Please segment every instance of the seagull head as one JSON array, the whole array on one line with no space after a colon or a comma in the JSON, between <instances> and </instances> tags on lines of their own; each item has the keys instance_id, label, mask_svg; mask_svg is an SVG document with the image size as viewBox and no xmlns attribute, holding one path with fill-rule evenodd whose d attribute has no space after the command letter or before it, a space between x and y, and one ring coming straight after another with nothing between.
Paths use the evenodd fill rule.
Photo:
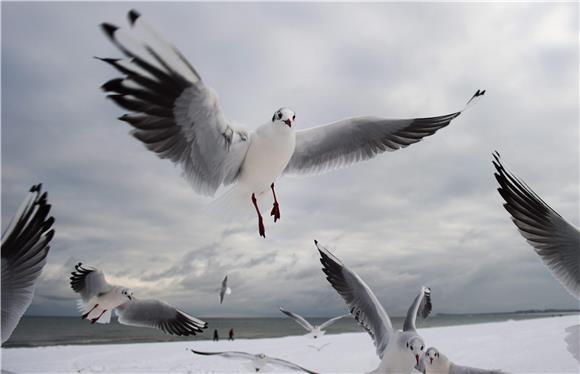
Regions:
<instances>
[{"instance_id":1,"label":"seagull head","mask_svg":"<svg viewBox=\"0 0 580 374\"><path fill-rule=\"evenodd\" d=\"M414 335L406 339L405 348L407 353L413 357L416 365L418 365L421 357L423 355L424 345L422 338L416 335Z\"/></svg>"},{"instance_id":2,"label":"seagull head","mask_svg":"<svg viewBox=\"0 0 580 374\"><path fill-rule=\"evenodd\" d=\"M426 360L429 365L433 365L434 361L436 364L440 357L440 353L439 352L436 348L432 347L431 347L427 349L425 353Z\"/></svg>"},{"instance_id":3,"label":"seagull head","mask_svg":"<svg viewBox=\"0 0 580 374\"><path fill-rule=\"evenodd\" d=\"M296 117L295 112L288 108L279 108L274 114L272 118L272 120L273 124L277 125L281 125L291 127Z\"/></svg>"},{"instance_id":4,"label":"seagull head","mask_svg":"<svg viewBox=\"0 0 580 374\"><path fill-rule=\"evenodd\" d=\"M126 297L130 300L134 299L133 298L133 291L129 289L126 288L121 291L122 295Z\"/></svg>"}]
</instances>

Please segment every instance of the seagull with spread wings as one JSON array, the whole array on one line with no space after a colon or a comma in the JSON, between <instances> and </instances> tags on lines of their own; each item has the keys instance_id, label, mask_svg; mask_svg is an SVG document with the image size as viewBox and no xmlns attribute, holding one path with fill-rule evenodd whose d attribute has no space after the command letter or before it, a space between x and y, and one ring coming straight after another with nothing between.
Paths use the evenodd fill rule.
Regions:
<instances>
[{"instance_id":1,"label":"seagull with spread wings","mask_svg":"<svg viewBox=\"0 0 580 374\"><path fill-rule=\"evenodd\" d=\"M423 286L408 310L404 323L403 330L394 330L388 315L368 285L354 272L348 268L337 258L315 240L315 244L320 254L324 272L328 281L344 300L353 317L369 334L373 340L377 354L381 360L377 368L371 373L410 373L420 362L425 346L423 339L416 330L416 319L418 315L424 319L430 315L432 309L431 298L431 290Z\"/></svg>"},{"instance_id":2,"label":"seagull with spread wings","mask_svg":"<svg viewBox=\"0 0 580 374\"><path fill-rule=\"evenodd\" d=\"M232 291L230 287L228 287L228 276L226 275L222 281L221 287L218 289L219 293L219 298L220 304L222 304L225 297L225 295L230 295Z\"/></svg>"},{"instance_id":3,"label":"seagull with spread wings","mask_svg":"<svg viewBox=\"0 0 580 374\"><path fill-rule=\"evenodd\" d=\"M32 187L29 191L29 196L24 201L15 217L9 223L2 236L1 253L1 337L2 344L9 338L33 300L36 282L46 262L46 258L50 249L49 245L54 235L54 229L51 229L55 219L49 216L51 206L47 201L47 192L41 193L42 186L39 184Z\"/></svg>"},{"instance_id":4,"label":"seagull with spread wings","mask_svg":"<svg viewBox=\"0 0 580 374\"><path fill-rule=\"evenodd\" d=\"M75 270L70 278L71 288L82 296L79 306L83 314L81 319L87 319L94 323L109 323L113 309L119 317L118 322L126 325L143 327L156 328L168 334L183 336L195 335L202 332L207 327L207 323L196 318L162 301L154 299L137 299L133 296L133 292L128 288L109 284L106 280L103 272L95 268L84 267L80 263L75 266Z\"/></svg>"},{"instance_id":5,"label":"seagull with spread wings","mask_svg":"<svg viewBox=\"0 0 580 374\"><path fill-rule=\"evenodd\" d=\"M285 107L276 110L271 118L252 132L242 129L226 118L214 90L203 81L200 75L179 51L166 41L146 23L138 12L131 10L128 15L130 27L126 30L108 23L102 24L102 28L115 46L125 55L125 59L101 58L124 76L104 83L101 87L116 104L130 112L118 118L134 128L132 134L151 151L181 167L184 175L197 193L213 196L221 186L235 185L225 195L230 202L243 202L244 209L251 209L250 201L257 213L259 234L265 238L265 229L258 201L271 191L274 204L270 213L275 222L281 218L280 208L275 190L275 181L280 175L295 174L312 174L347 166L357 162L370 159L386 151L393 151L416 143L446 126L461 114L464 109L449 114L425 118L391 119L370 116L349 118L303 130L295 131L296 113ZM478 90L467 103L472 104L486 92Z\"/></svg>"},{"instance_id":6,"label":"seagull with spread wings","mask_svg":"<svg viewBox=\"0 0 580 374\"><path fill-rule=\"evenodd\" d=\"M326 321L320 325L313 325L308 322L305 318L299 315L292 312L287 311L280 307L279 310L297 323L309 332L307 335L311 336L315 339L324 335L325 333L324 329L330 326L339 320L350 315L348 314L341 315L330 319Z\"/></svg>"},{"instance_id":7,"label":"seagull with spread wings","mask_svg":"<svg viewBox=\"0 0 580 374\"><path fill-rule=\"evenodd\" d=\"M296 371L301 371L313 374L316 372L311 371L289 361L268 356L262 353L256 354L252 354L244 352L235 351L215 352L206 352L190 349L193 354L204 355L208 356L215 355L230 359L245 360L250 360L256 372L260 372L266 365L275 365Z\"/></svg>"}]
</instances>

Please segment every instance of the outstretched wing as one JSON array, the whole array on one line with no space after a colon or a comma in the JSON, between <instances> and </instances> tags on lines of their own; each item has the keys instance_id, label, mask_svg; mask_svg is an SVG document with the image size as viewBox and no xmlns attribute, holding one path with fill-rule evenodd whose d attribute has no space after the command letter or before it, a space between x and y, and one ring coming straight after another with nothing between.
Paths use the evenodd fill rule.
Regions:
<instances>
[{"instance_id":1,"label":"outstretched wing","mask_svg":"<svg viewBox=\"0 0 580 374\"><path fill-rule=\"evenodd\" d=\"M34 293L35 283L45 265L51 239L52 239L55 231L51 228L54 222L54 217L48 217L51 206L47 201L47 193L41 193L41 184L32 187L28 197L21 206L17 214L8 225L2 236L1 255L1 336L2 344L9 338L22 316L28 308L32 300Z\"/></svg>"},{"instance_id":2,"label":"outstretched wing","mask_svg":"<svg viewBox=\"0 0 580 374\"><path fill-rule=\"evenodd\" d=\"M102 28L110 39L128 59L101 59L115 68L125 76L107 81L102 88L116 104L132 113L118 118L134 127L132 134L148 148L162 158L167 158L182 167L185 176L196 192L206 195L213 195L220 186L233 183L236 179L248 148L249 140L247 133L230 125L222 112L216 94L202 82L201 77L176 48L166 42L146 24L138 13L133 10L129 12L131 35L110 24L103 24ZM135 36L139 40L135 41L131 36Z\"/></svg>"},{"instance_id":3,"label":"outstretched wing","mask_svg":"<svg viewBox=\"0 0 580 374\"><path fill-rule=\"evenodd\" d=\"M386 312L372 291L360 277L341 263L337 258L315 240L315 244L321 256L320 260L323 266L323 271L326 275L327 279L333 287L342 297L346 303L351 314L356 320L369 334L373 340L378 355L381 359L393 332L392 324Z\"/></svg>"},{"instance_id":4,"label":"outstretched wing","mask_svg":"<svg viewBox=\"0 0 580 374\"><path fill-rule=\"evenodd\" d=\"M425 137L432 135L438 130L446 126L457 117L472 103L486 92L478 90L462 110L451 114L428 118L406 119L387 119L376 117L358 117L341 120L336 122L296 132L296 145L294 153L284 172L290 174L309 174L318 173L347 166L353 163L370 159L386 151L394 151L418 142Z\"/></svg>"},{"instance_id":5,"label":"outstretched wing","mask_svg":"<svg viewBox=\"0 0 580 374\"><path fill-rule=\"evenodd\" d=\"M156 328L168 334L183 336L195 335L202 332L207 327L207 323L189 315L186 313L162 301L152 299L144 300L133 299L116 308L116 312L119 316L118 322L126 325Z\"/></svg>"},{"instance_id":6,"label":"outstretched wing","mask_svg":"<svg viewBox=\"0 0 580 374\"><path fill-rule=\"evenodd\" d=\"M80 294L84 303L88 302L93 297L109 291L112 287L106 280L103 272L95 268L82 267L82 263L78 263L75 267L75 271L71 273L70 282L71 288L76 292Z\"/></svg>"},{"instance_id":7,"label":"outstretched wing","mask_svg":"<svg viewBox=\"0 0 580 374\"><path fill-rule=\"evenodd\" d=\"M423 319L427 319L432 310L431 297L431 292L430 288L426 287L422 287L420 293L419 293L410 307L406 316L404 323L403 331L416 331L416 320L417 316Z\"/></svg>"},{"instance_id":8,"label":"outstretched wing","mask_svg":"<svg viewBox=\"0 0 580 374\"><path fill-rule=\"evenodd\" d=\"M277 365L285 367L293 370L307 372L307 373L316 374L316 373L296 364L289 361L277 358L268 357L268 363Z\"/></svg>"},{"instance_id":9,"label":"outstretched wing","mask_svg":"<svg viewBox=\"0 0 580 374\"><path fill-rule=\"evenodd\" d=\"M228 276L226 275L222 282L222 286L221 286L219 298L220 298L220 304L222 304L226 293L227 291L227 282Z\"/></svg>"},{"instance_id":10,"label":"outstretched wing","mask_svg":"<svg viewBox=\"0 0 580 374\"><path fill-rule=\"evenodd\" d=\"M303 317L297 314L287 311L280 307L280 311L292 319L297 323L299 324L308 331L310 332L310 331L314 330L314 327Z\"/></svg>"},{"instance_id":11,"label":"outstretched wing","mask_svg":"<svg viewBox=\"0 0 580 374\"><path fill-rule=\"evenodd\" d=\"M226 358L235 359L242 359L253 360L255 359L255 355L249 353L237 351L210 352L198 351L191 349L190 350L191 352L195 354L202 355L218 355Z\"/></svg>"},{"instance_id":12,"label":"outstretched wing","mask_svg":"<svg viewBox=\"0 0 580 374\"><path fill-rule=\"evenodd\" d=\"M320 330L323 330L327 328L333 324L337 321L343 318L348 317L351 315L349 314L345 314L340 316L339 316L329 319L319 326Z\"/></svg>"},{"instance_id":13,"label":"outstretched wing","mask_svg":"<svg viewBox=\"0 0 580 374\"><path fill-rule=\"evenodd\" d=\"M505 201L504 208L512 215L512 220L519 230L521 234L535 250L552 274L564 287L572 295L580 300L580 231L569 223L548 205L530 188L522 181L515 176L501 164L499 154L495 153L493 163L496 169L495 176L500 186L498 191Z\"/></svg>"}]
</instances>

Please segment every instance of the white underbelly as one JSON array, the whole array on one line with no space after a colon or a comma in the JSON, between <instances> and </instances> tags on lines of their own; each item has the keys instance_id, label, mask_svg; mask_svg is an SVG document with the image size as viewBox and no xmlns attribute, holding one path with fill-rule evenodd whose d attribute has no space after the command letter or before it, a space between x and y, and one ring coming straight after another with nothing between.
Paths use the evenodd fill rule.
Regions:
<instances>
[{"instance_id":1,"label":"white underbelly","mask_svg":"<svg viewBox=\"0 0 580 374\"><path fill-rule=\"evenodd\" d=\"M248 190L248 192L259 194L265 191L281 174L286 167L294 151L295 143L295 138L293 133L278 133L277 136L266 136L253 138L242 167L239 183L240 187Z\"/></svg>"}]
</instances>

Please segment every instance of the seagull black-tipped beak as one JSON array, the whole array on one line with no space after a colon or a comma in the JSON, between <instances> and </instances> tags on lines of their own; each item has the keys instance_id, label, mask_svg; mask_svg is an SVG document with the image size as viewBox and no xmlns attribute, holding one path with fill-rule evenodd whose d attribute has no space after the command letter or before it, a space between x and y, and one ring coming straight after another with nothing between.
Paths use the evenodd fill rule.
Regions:
<instances>
[{"instance_id":1,"label":"seagull black-tipped beak","mask_svg":"<svg viewBox=\"0 0 580 374\"><path fill-rule=\"evenodd\" d=\"M292 122L289 118L288 120L284 120L284 123L290 127L292 127Z\"/></svg>"}]
</instances>

